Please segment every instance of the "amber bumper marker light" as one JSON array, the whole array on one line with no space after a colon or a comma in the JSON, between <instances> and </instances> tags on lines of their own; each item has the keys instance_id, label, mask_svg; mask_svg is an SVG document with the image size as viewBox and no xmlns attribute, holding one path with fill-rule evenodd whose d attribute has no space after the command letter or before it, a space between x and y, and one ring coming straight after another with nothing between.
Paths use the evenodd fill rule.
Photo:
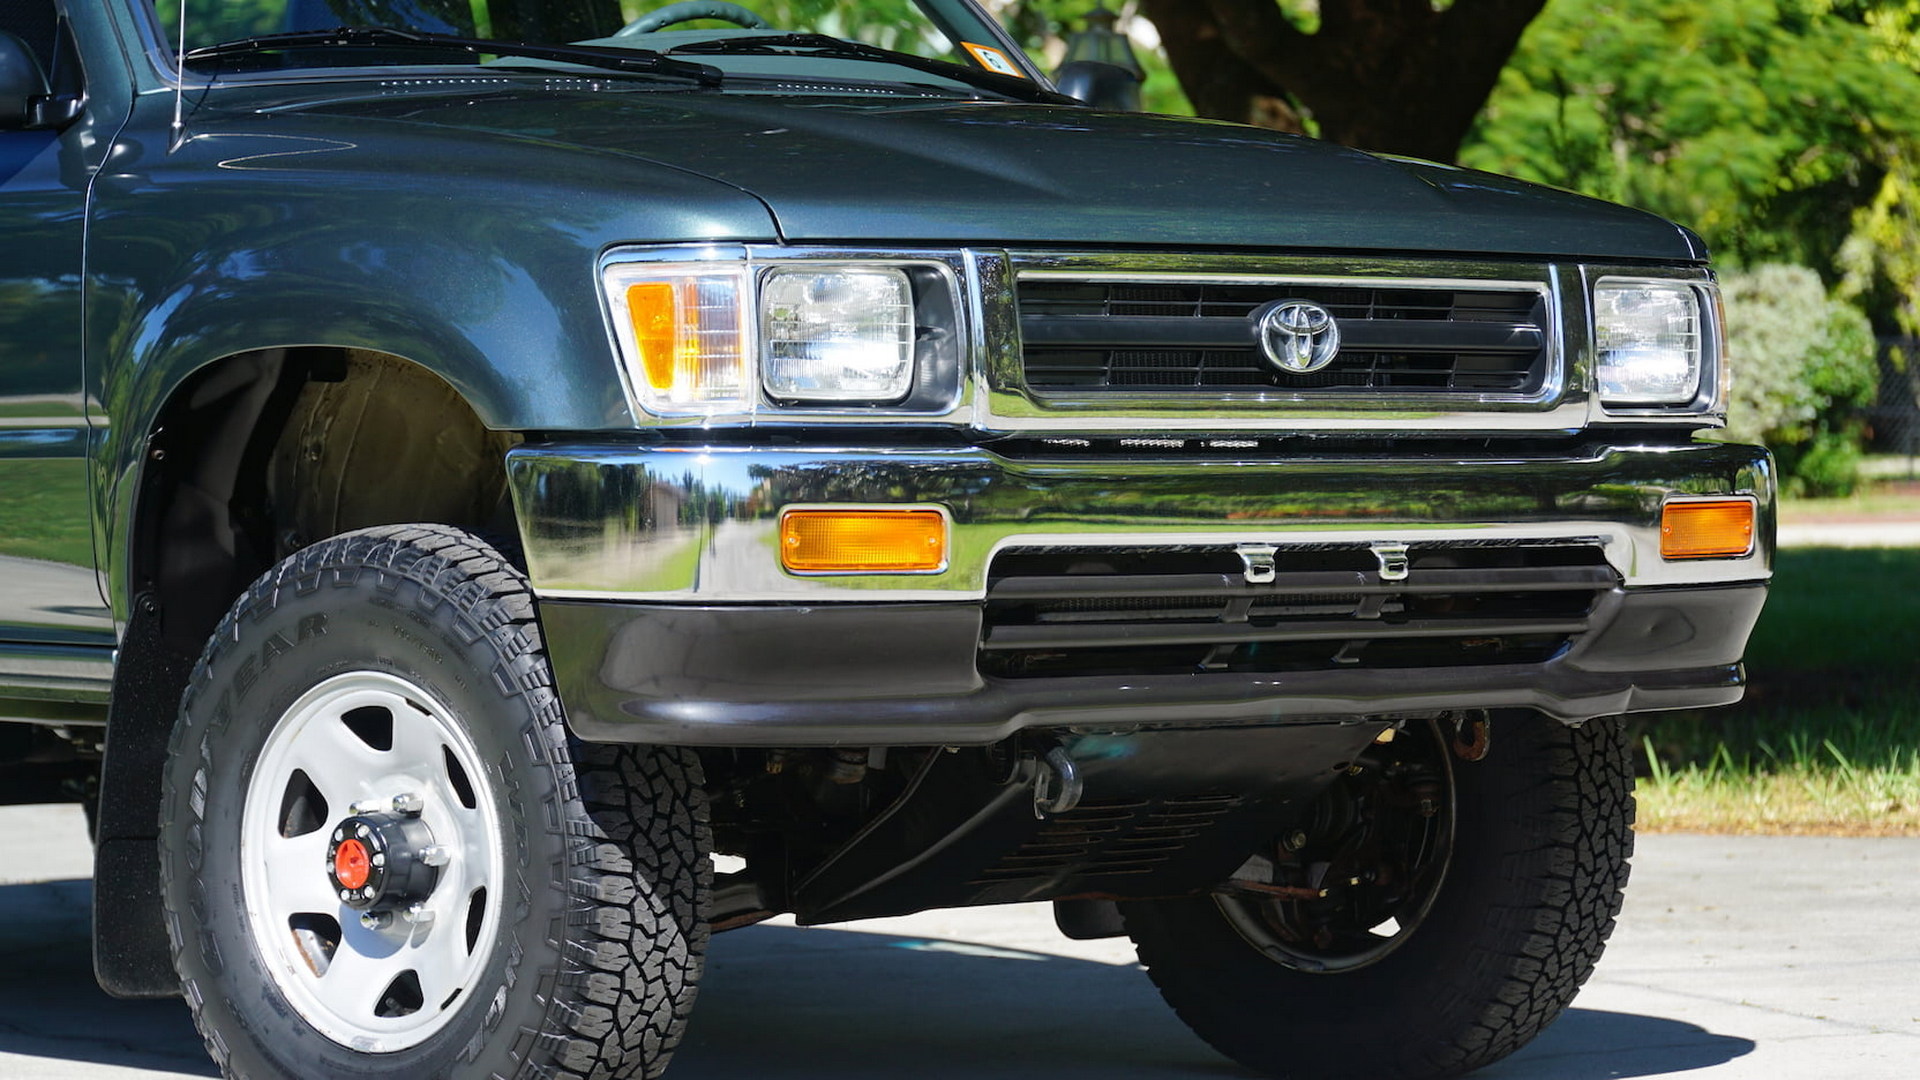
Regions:
<instances>
[{"instance_id":1,"label":"amber bumper marker light","mask_svg":"<svg viewBox=\"0 0 1920 1080\"><path fill-rule=\"evenodd\" d=\"M794 573L889 573L934 572L946 567L949 530L945 514L933 509L888 510L882 509L806 509L786 511L782 516L780 534L782 565Z\"/></svg>"},{"instance_id":2,"label":"amber bumper marker light","mask_svg":"<svg viewBox=\"0 0 1920 1080\"><path fill-rule=\"evenodd\" d=\"M1755 504L1748 499L1672 502L1663 508L1661 532L1661 555L1667 559L1676 559L1744 556L1753 549Z\"/></svg>"}]
</instances>

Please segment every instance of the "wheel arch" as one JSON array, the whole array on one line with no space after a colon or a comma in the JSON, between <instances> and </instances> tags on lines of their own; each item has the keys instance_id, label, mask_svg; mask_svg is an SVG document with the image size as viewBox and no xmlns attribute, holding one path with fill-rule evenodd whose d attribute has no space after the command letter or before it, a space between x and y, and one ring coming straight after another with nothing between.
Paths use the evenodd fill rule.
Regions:
<instances>
[{"instance_id":1,"label":"wheel arch","mask_svg":"<svg viewBox=\"0 0 1920 1080\"><path fill-rule=\"evenodd\" d=\"M158 404L110 489L104 550L122 632L106 740L96 852L95 971L105 989L125 997L163 996L176 991L159 901L154 840L167 740L194 662L220 618L248 584L290 552L337 533L377 525L431 522L507 539L516 537L503 460L518 436L490 428L466 396L430 368L392 353L335 345L250 350L224 357L195 370Z\"/></svg>"},{"instance_id":2,"label":"wheel arch","mask_svg":"<svg viewBox=\"0 0 1920 1080\"><path fill-rule=\"evenodd\" d=\"M286 555L316 540L358 528L416 522L444 524L505 537L515 532L503 458L519 436L493 426L468 395L433 368L392 352L345 346L299 346L249 350L208 363L180 382L156 408L109 486L104 542L111 588L123 622L132 623L140 596L152 598L167 612L168 639L196 654L219 618L249 582Z\"/></svg>"}]
</instances>

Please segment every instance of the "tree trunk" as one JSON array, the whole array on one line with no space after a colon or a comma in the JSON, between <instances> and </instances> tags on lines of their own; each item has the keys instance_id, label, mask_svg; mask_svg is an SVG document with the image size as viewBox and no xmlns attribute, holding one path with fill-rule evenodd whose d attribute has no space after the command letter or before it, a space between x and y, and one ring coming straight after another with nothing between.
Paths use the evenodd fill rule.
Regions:
<instances>
[{"instance_id":1,"label":"tree trunk","mask_svg":"<svg viewBox=\"0 0 1920 1080\"><path fill-rule=\"evenodd\" d=\"M1158 30L1176 74L1199 115L1298 131L1309 116L1322 138L1357 148L1451 162L1523 32L1546 0L1459 0L1436 12L1429 0L1322 0L1322 25L1311 35L1302 31L1270 0L1143 0L1143 10Z\"/></svg>"}]
</instances>

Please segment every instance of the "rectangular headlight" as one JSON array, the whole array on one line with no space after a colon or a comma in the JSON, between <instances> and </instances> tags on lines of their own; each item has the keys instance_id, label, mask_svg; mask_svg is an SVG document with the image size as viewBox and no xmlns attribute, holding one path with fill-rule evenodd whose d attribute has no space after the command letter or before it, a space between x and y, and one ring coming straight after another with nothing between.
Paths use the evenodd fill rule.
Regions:
<instances>
[{"instance_id":1,"label":"rectangular headlight","mask_svg":"<svg viewBox=\"0 0 1920 1080\"><path fill-rule=\"evenodd\" d=\"M1637 279L1601 278L1594 286L1595 331L1599 396L1603 404L1630 406L1684 405L1695 400L1701 389L1705 341L1699 292L1687 283Z\"/></svg>"},{"instance_id":2,"label":"rectangular headlight","mask_svg":"<svg viewBox=\"0 0 1920 1080\"><path fill-rule=\"evenodd\" d=\"M890 404L905 399L914 386L915 316L912 287L906 273L895 267L776 268L761 286L762 381L767 394L775 400Z\"/></svg>"},{"instance_id":3,"label":"rectangular headlight","mask_svg":"<svg viewBox=\"0 0 1920 1080\"><path fill-rule=\"evenodd\" d=\"M610 269L605 282L631 384L645 409L658 414L708 413L746 410L752 390L748 369L750 328L742 318L747 292L745 268L698 264L632 264Z\"/></svg>"}]
</instances>

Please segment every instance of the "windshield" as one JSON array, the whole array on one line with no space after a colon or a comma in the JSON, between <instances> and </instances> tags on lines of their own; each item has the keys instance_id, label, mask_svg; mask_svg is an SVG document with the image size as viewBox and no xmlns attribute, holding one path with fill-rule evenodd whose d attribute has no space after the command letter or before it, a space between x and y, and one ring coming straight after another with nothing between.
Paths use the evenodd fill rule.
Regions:
<instances>
[{"instance_id":1,"label":"windshield","mask_svg":"<svg viewBox=\"0 0 1920 1080\"><path fill-rule=\"evenodd\" d=\"M674 0L186 0L186 67L195 70L282 70L292 68L470 64L509 66L592 64L594 50L665 54L716 69L726 77L862 81L945 82L977 88L1000 77L1025 80L1032 70L982 12L967 0L749 0L745 3ZM179 0L159 0L156 9L172 46L180 37ZM324 35L341 27L407 31L414 35ZM454 49L450 39L501 47ZM560 52L554 46L587 47L576 53ZM516 53L512 46L540 46Z\"/></svg>"}]
</instances>

